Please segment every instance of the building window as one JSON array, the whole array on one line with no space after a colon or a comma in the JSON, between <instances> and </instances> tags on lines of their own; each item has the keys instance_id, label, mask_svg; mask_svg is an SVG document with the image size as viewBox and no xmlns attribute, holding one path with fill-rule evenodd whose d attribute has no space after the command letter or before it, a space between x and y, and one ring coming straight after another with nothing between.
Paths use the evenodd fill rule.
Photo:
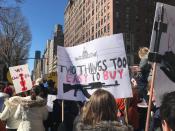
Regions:
<instances>
[{"instance_id":1,"label":"building window","mask_svg":"<svg viewBox=\"0 0 175 131\"><path fill-rule=\"evenodd\" d=\"M104 16L104 24L106 21L106 16Z\"/></svg>"},{"instance_id":2,"label":"building window","mask_svg":"<svg viewBox=\"0 0 175 131\"><path fill-rule=\"evenodd\" d=\"M101 35L103 35L103 27L101 30Z\"/></svg>"},{"instance_id":3,"label":"building window","mask_svg":"<svg viewBox=\"0 0 175 131\"><path fill-rule=\"evenodd\" d=\"M101 20L101 25L103 25L103 17Z\"/></svg>"},{"instance_id":4,"label":"building window","mask_svg":"<svg viewBox=\"0 0 175 131\"><path fill-rule=\"evenodd\" d=\"M119 12L116 12L116 18L119 18Z\"/></svg>"},{"instance_id":5,"label":"building window","mask_svg":"<svg viewBox=\"0 0 175 131\"><path fill-rule=\"evenodd\" d=\"M100 20L98 23L98 27L100 27Z\"/></svg>"},{"instance_id":6,"label":"building window","mask_svg":"<svg viewBox=\"0 0 175 131\"><path fill-rule=\"evenodd\" d=\"M98 36L100 36L100 29L98 32Z\"/></svg>"},{"instance_id":7,"label":"building window","mask_svg":"<svg viewBox=\"0 0 175 131\"><path fill-rule=\"evenodd\" d=\"M103 9L101 9L101 16L103 16Z\"/></svg>"},{"instance_id":8,"label":"building window","mask_svg":"<svg viewBox=\"0 0 175 131\"><path fill-rule=\"evenodd\" d=\"M104 26L104 33L106 33L106 26Z\"/></svg>"},{"instance_id":9,"label":"building window","mask_svg":"<svg viewBox=\"0 0 175 131\"><path fill-rule=\"evenodd\" d=\"M92 28L92 33L94 33L94 25Z\"/></svg>"},{"instance_id":10,"label":"building window","mask_svg":"<svg viewBox=\"0 0 175 131\"><path fill-rule=\"evenodd\" d=\"M92 11L92 17L94 14L94 8Z\"/></svg>"},{"instance_id":11,"label":"building window","mask_svg":"<svg viewBox=\"0 0 175 131\"><path fill-rule=\"evenodd\" d=\"M110 32L110 24L108 24L107 27L107 32Z\"/></svg>"},{"instance_id":12,"label":"building window","mask_svg":"<svg viewBox=\"0 0 175 131\"><path fill-rule=\"evenodd\" d=\"M110 7L110 3L107 4L107 9L111 8Z\"/></svg>"},{"instance_id":13,"label":"building window","mask_svg":"<svg viewBox=\"0 0 175 131\"><path fill-rule=\"evenodd\" d=\"M94 39L94 35L92 35L91 38L92 41Z\"/></svg>"},{"instance_id":14,"label":"building window","mask_svg":"<svg viewBox=\"0 0 175 131\"><path fill-rule=\"evenodd\" d=\"M104 14L106 11L106 6L104 6Z\"/></svg>"},{"instance_id":15,"label":"building window","mask_svg":"<svg viewBox=\"0 0 175 131\"><path fill-rule=\"evenodd\" d=\"M110 14L108 12L107 16L107 20L111 19L110 18Z\"/></svg>"}]
</instances>

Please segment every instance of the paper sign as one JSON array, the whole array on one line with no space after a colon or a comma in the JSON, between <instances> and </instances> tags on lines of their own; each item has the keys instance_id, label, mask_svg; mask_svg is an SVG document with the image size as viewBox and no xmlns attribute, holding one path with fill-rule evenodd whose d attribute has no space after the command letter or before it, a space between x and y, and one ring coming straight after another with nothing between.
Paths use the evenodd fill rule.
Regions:
<instances>
[{"instance_id":1,"label":"paper sign","mask_svg":"<svg viewBox=\"0 0 175 131\"><path fill-rule=\"evenodd\" d=\"M30 73L28 67L28 65L26 64L24 65L23 65L11 67L9 69L11 76L15 89L16 93L24 92L28 90L31 90L32 86L32 83Z\"/></svg>"},{"instance_id":2,"label":"paper sign","mask_svg":"<svg viewBox=\"0 0 175 131\"><path fill-rule=\"evenodd\" d=\"M162 98L164 94L170 92L175 91L175 82L173 82L170 78L160 67L163 67L167 69L171 76L175 78L173 71L174 70L175 71L175 66L172 65L174 65L175 57L172 57L171 59L171 53L175 53L175 11L175 7L161 3L157 3L156 8L154 21L154 25L152 33L150 48L151 52L154 52L155 49L158 49L158 53L162 55L162 56L166 56L163 61L163 58L160 64L159 62L157 65L155 80L155 82L154 89L155 87L156 105L159 106L160 106ZM156 44L156 34L158 37L156 30L158 30L159 21L161 21L161 32L160 43ZM173 70L168 70L170 69L171 67ZM165 55L166 53L167 55L167 56Z\"/></svg>"},{"instance_id":3,"label":"paper sign","mask_svg":"<svg viewBox=\"0 0 175 131\"><path fill-rule=\"evenodd\" d=\"M64 47L58 46L57 54L58 58L58 99L81 101L85 100L85 93L91 94L102 85L104 89L110 92L117 98L121 98L132 97L132 94L128 69L127 60L125 52L124 43L122 34L113 35L97 39L77 46L64 48Z\"/></svg>"},{"instance_id":4,"label":"paper sign","mask_svg":"<svg viewBox=\"0 0 175 131\"><path fill-rule=\"evenodd\" d=\"M55 95L51 95L49 94L47 98L47 108L49 112L52 112L53 110L53 101L56 100L57 96Z\"/></svg>"}]
</instances>

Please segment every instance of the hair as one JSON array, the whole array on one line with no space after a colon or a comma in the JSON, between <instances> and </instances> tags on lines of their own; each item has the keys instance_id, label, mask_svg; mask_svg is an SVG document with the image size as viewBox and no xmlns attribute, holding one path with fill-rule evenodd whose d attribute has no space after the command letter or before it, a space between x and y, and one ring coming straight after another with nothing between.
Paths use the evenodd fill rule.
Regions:
<instances>
[{"instance_id":1,"label":"hair","mask_svg":"<svg viewBox=\"0 0 175 131\"><path fill-rule=\"evenodd\" d=\"M139 58L143 58L144 57L149 53L149 49L146 47L141 47L138 52L138 54Z\"/></svg>"},{"instance_id":2,"label":"hair","mask_svg":"<svg viewBox=\"0 0 175 131\"><path fill-rule=\"evenodd\" d=\"M41 91L41 87L39 86L35 86L31 89L30 94L32 99L37 99L32 95L34 92L37 97L39 95Z\"/></svg>"},{"instance_id":3,"label":"hair","mask_svg":"<svg viewBox=\"0 0 175 131\"><path fill-rule=\"evenodd\" d=\"M86 107L83 111L83 116L82 120L84 124L90 125L94 126L95 125L101 121L113 121L117 120L117 116L116 115L117 111L117 107L114 96L110 93L109 92L102 89L99 89L95 91L90 98L90 99Z\"/></svg>"},{"instance_id":4,"label":"hair","mask_svg":"<svg viewBox=\"0 0 175 131\"><path fill-rule=\"evenodd\" d=\"M167 125L174 131L175 131L175 91L170 93L165 94L162 101L162 105L160 107L160 111L161 119L166 121Z\"/></svg>"}]
</instances>

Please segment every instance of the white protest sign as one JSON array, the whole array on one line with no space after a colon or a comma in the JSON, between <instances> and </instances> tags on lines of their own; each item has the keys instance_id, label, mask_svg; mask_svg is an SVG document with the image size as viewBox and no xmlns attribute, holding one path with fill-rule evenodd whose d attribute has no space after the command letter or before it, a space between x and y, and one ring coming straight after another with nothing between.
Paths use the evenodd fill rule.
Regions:
<instances>
[{"instance_id":1,"label":"white protest sign","mask_svg":"<svg viewBox=\"0 0 175 131\"><path fill-rule=\"evenodd\" d=\"M82 92L82 91L87 92L91 95L101 84L104 89L110 92L117 98L121 98L132 97L132 92L131 88L129 75L128 68L123 39L123 34L117 34L109 36L100 38L77 46L64 48L64 47L58 46L57 54L58 58L58 99L72 100L81 101L86 100Z\"/></svg>"},{"instance_id":2,"label":"white protest sign","mask_svg":"<svg viewBox=\"0 0 175 131\"><path fill-rule=\"evenodd\" d=\"M175 68L175 57L173 57L172 53L175 53L175 11L175 7L161 3L157 3L156 8L154 21L154 25L152 33L150 48L151 52L154 52L155 47L156 48L155 40L156 42L156 34L157 24L159 20L163 19L162 23L161 24L161 29L162 33L161 34L160 43L157 47L158 47L158 53L162 55L163 57L162 62L157 64L156 74L154 88L155 86L156 105L159 106L160 106L162 98L164 94L170 92L175 91L175 81L174 83L171 79L174 77L175 79L175 69L172 68ZM162 67L167 71L169 72L169 75L166 75L165 71L162 70ZM163 8L163 12L162 10Z\"/></svg>"},{"instance_id":3,"label":"white protest sign","mask_svg":"<svg viewBox=\"0 0 175 131\"><path fill-rule=\"evenodd\" d=\"M49 112L52 112L53 110L53 101L56 100L57 96L56 95L52 95L48 94L47 99L47 108Z\"/></svg>"},{"instance_id":4,"label":"white protest sign","mask_svg":"<svg viewBox=\"0 0 175 131\"><path fill-rule=\"evenodd\" d=\"M24 65L23 65L11 67L9 69L11 76L15 89L16 93L24 92L28 90L31 90L32 86L32 83L29 70L28 67L28 65L26 64Z\"/></svg>"}]
</instances>

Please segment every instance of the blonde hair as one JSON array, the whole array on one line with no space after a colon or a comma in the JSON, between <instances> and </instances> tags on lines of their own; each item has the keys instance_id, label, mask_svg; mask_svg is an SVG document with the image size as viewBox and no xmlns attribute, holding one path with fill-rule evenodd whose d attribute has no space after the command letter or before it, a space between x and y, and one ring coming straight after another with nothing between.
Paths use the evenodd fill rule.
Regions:
<instances>
[{"instance_id":1,"label":"blonde hair","mask_svg":"<svg viewBox=\"0 0 175 131\"><path fill-rule=\"evenodd\" d=\"M143 58L144 57L149 53L149 49L146 47L141 47L138 52L138 54L139 58Z\"/></svg>"}]
</instances>

